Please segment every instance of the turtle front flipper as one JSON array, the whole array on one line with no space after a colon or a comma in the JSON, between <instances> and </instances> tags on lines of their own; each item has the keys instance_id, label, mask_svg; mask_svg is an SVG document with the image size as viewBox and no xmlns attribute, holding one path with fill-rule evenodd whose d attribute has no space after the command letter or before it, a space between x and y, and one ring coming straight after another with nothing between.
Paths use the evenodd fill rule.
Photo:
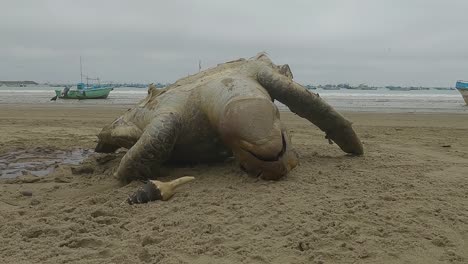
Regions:
<instances>
[{"instance_id":1,"label":"turtle front flipper","mask_svg":"<svg viewBox=\"0 0 468 264\"><path fill-rule=\"evenodd\" d=\"M110 153L116 151L118 148L123 147L129 149L137 142L143 132L124 115L120 117L115 120L109 125L105 126L101 131L98 136L98 143L95 148L95 151L101 153Z\"/></svg>"},{"instance_id":2,"label":"turtle front flipper","mask_svg":"<svg viewBox=\"0 0 468 264\"><path fill-rule=\"evenodd\" d=\"M362 144L352 127L351 123L347 120L316 94L312 93L304 87L295 82L291 79L292 74L286 74L280 71L289 67L282 66L278 72L270 67L265 67L258 72L257 76L257 80L268 92L274 98L288 106L291 111L308 120L314 124L326 133L326 138L336 143L343 151L351 154L362 155L364 152ZM286 73L290 73L288 70Z\"/></svg>"},{"instance_id":3,"label":"turtle front flipper","mask_svg":"<svg viewBox=\"0 0 468 264\"><path fill-rule=\"evenodd\" d=\"M155 177L162 163L169 159L170 156L179 134L182 124L179 115L172 112L158 114L146 128L140 138L129 150L122 159L116 173L117 177L122 181L126 183L136 179L150 179Z\"/></svg>"}]
</instances>

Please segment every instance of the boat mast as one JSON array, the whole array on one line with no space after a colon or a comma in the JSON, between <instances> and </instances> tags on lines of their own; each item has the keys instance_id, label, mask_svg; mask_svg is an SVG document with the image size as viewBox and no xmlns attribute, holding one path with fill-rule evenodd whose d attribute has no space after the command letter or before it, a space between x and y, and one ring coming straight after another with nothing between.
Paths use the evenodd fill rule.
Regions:
<instances>
[{"instance_id":1,"label":"boat mast","mask_svg":"<svg viewBox=\"0 0 468 264\"><path fill-rule=\"evenodd\" d=\"M81 55L80 58L80 79L82 84L83 82L82 77L83 79L82 70L82 64Z\"/></svg>"}]
</instances>

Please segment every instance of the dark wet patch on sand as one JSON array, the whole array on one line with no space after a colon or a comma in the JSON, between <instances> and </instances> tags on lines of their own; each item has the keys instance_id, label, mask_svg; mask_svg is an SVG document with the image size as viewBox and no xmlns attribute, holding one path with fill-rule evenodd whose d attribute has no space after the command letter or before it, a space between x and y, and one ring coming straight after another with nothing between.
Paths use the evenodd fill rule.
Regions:
<instances>
[{"instance_id":1,"label":"dark wet patch on sand","mask_svg":"<svg viewBox=\"0 0 468 264\"><path fill-rule=\"evenodd\" d=\"M76 165L95 152L93 150L85 149L79 149L81 148L66 151L47 148L32 148L30 149L22 149L9 152L0 155L0 179L15 178L24 175L31 174L35 176L45 176L53 172L56 167L63 164L70 165Z\"/></svg>"}]
</instances>

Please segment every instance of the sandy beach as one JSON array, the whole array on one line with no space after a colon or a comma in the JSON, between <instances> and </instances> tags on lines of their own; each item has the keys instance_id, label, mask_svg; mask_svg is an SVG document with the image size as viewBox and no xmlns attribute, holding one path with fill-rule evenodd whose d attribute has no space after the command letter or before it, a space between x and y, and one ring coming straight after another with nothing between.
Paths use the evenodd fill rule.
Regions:
<instances>
[{"instance_id":1,"label":"sandy beach","mask_svg":"<svg viewBox=\"0 0 468 264\"><path fill-rule=\"evenodd\" d=\"M113 177L113 172L123 153L108 155L92 153L100 129L124 112L131 105L106 105L102 106L41 104L0 104L0 162L21 162L15 153L32 156L39 161L55 154L79 150L89 156L80 165L54 163L52 172L47 177L37 177L29 174L16 178L0 180L0 263L464 263L468 262L468 114L363 113L349 112L342 113L352 121L363 142L366 152L364 157L348 157L335 145L329 145L322 132L311 124L289 112L282 112L280 116L291 132L293 143L300 157L300 165L285 178L275 182L258 180L243 173L232 159L220 164L201 164L191 167L169 167L163 181L186 175L196 176L196 180L180 188L172 200L131 206L123 202L141 183L135 182L123 187Z\"/></svg>"}]
</instances>

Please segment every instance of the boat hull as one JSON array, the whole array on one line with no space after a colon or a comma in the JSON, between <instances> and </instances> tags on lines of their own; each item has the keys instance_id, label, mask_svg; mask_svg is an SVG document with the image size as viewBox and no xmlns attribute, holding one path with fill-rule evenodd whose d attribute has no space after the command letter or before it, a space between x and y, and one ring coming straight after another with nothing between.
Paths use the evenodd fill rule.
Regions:
<instances>
[{"instance_id":1,"label":"boat hull","mask_svg":"<svg viewBox=\"0 0 468 264\"><path fill-rule=\"evenodd\" d=\"M467 106L468 104L468 82L464 81L457 81L456 85L456 89L459 91L463 98Z\"/></svg>"},{"instance_id":2,"label":"boat hull","mask_svg":"<svg viewBox=\"0 0 468 264\"><path fill-rule=\"evenodd\" d=\"M113 89L114 88L103 88L101 89L97 89L75 90L69 90L67 94L66 95L62 94L62 90L55 90L55 92L58 98L63 99L103 99L107 98L109 94Z\"/></svg>"},{"instance_id":3,"label":"boat hull","mask_svg":"<svg viewBox=\"0 0 468 264\"><path fill-rule=\"evenodd\" d=\"M468 89L456 89L459 91L463 98L467 106L468 104Z\"/></svg>"}]
</instances>

